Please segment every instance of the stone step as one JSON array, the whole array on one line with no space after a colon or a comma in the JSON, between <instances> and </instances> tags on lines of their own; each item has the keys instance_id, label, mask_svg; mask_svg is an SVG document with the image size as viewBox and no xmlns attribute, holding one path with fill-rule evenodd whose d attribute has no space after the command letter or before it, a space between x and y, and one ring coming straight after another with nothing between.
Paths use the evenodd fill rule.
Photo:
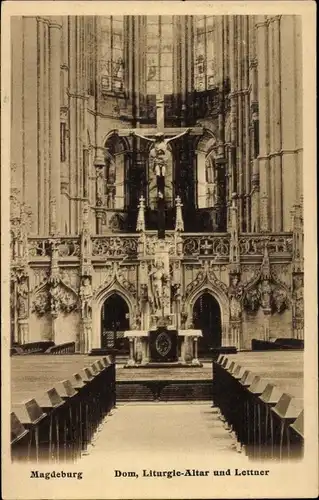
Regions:
<instances>
[{"instance_id":1,"label":"stone step","mask_svg":"<svg viewBox=\"0 0 319 500\"><path fill-rule=\"evenodd\" d=\"M210 380L202 381L204 380L181 382L167 381L149 381L119 382L116 383L116 397L118 402L127 401L208 401L212 400L212 384Z\"/></svg>"}]
</instances>

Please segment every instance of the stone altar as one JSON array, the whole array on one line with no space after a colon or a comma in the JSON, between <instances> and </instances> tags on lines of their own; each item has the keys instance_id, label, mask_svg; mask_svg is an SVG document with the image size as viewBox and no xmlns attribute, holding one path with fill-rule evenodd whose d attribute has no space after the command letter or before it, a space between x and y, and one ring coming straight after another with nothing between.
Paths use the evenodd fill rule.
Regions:
<instances>
[{"instance_id":1,"label":"stone altar","mask_svg":"<svg viewBox=\"0 0 319 500\"><path fill-rule=\"evenodd\" d=\"M141 197L139 205L139 211L137 221L137 229L140 233L139 249L140 271L139 279L142 301L139 320L135 324L144 325L144 329L125 331L124 336L129 339L130 351L127 367L140 366L156 366L156 363L171 363L175 366L199 366L198 353L198 339L203 335L199 329L180 329L181 321L180 295L181 279L180 266L182 255L179 242L180 233L183 229L183 224L180 199L176 198L176 222L173 240L165 237L165 232L159 231L152 246L146 244L146 239L144 215L144 201Z\"/></svg>"}]
</instances>

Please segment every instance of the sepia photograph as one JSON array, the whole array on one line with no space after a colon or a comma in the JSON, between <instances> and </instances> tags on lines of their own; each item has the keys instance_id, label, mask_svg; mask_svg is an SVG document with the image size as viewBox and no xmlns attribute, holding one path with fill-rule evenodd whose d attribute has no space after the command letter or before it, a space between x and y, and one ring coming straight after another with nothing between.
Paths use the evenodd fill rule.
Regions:
<instances>
[{"instance_id":1,"label":"sepia photograph","mask_svg":"<svg viewBox=\"0 0 319 500\"><path fill-rule=\"evenodd\" d=\"M307 323L306 314L316 316L315 288L312 292L315 310L306 306L306 287L316 282L315 244L306 255L305 232L315 241L315 163L304 143L306 125L314 138L313 118L305 125L305 73L314 70L315 60L305 67L304 53L316 53L305 33L309 19L314 33L315 8L303 14L299 3L312 6L311 2L288 2L292 8L237 9L216 7L203 1L169 8L165 1L162 9L151 2L120 2L81 8L72 10L72 2L38 2L16 2L21 9L6 8L6 46L2 50L2 68L6 75L2 106L8 117L3 145L7 148L1 175L7 179L2 189L2 228L8 240L2 250L2 266L5 270L2 333L8 396L2 405L9 431L3 438L8 475L5 498L234 498L261 497L282 476L280 498L287 498L307 483L308 494L318 494L316 426L307 442L306 416L315 418L316 394L306 401L304 378L316 380L314 357L307 358L307 349L316 350L316 323ZM314 458L305 478L306 450L310 442ZM314 111L315 88L310 77L310 111Z\"/></svg>"}]
</instances>

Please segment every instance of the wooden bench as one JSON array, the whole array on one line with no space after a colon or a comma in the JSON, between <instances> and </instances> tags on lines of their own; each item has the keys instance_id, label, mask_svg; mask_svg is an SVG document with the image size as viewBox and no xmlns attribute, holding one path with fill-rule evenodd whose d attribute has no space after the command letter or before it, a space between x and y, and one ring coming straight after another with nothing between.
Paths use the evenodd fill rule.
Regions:
<instances>
[{"instance_id":1,"label":"wooden bench","mask_svg":"<svg viewBox=\"0 0 319 500\"><path fill-rule=\"evenodd\" d=\"M246 453L250 456L259 458L268 457L281 459L294 456L299 456L302 452L302 433L294 429L294 423L299 417L299 424L296 428L301 429L300 421L303 408L303 351L295 351L265 352L258 351L254 352L240 352L235 355L221 355L213 365L213 395L214 403L219 407L226 426L234 430L240 443L245 447Z\"/></svg>"},{"instance_id":2,"label":"wooden bench","mask_svg":"<svg viewBox=\"0 0 319 500\"><path fill-rule=\"evenodd\" d=\"M115 365L109 357L104 357L94 361L87 356L76 355L72 356L62 355L56 357L44 355L21 356L11 358L11 378L12 382L11 445L12 457L13 461L20 460L37 461L41 460L54 461L58 460L73 461L77 459L86 448L101 421L111 410L115 405Z\"/></svg>"}]
</instances>

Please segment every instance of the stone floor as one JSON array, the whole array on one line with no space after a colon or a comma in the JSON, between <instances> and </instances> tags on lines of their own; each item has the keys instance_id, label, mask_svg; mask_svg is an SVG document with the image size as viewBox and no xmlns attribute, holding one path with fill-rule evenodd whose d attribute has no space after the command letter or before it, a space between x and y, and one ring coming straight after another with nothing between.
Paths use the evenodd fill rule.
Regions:
<instances>
[{"instance_id":1,"label":"stone floor","mask_svg":"<svg viewBox=\"0 0 319 500\"><path fill-rule=\"evenodd\" d=\"M137 456L152 454L168 454L179 455L192 454L201 456L205 454L212 455L215 461L218 456L238 455L237 442L225 428L223 423L219 418L217 409L211 407L211 403L206 402L182 403L141 403L121 403L114 411L112 416L108 416L102 424L87 452L81 459L81 463L94 461L99 454L130 455ZM243 455L240 459L247 459Z\"/></svg>"}]
</instances>

